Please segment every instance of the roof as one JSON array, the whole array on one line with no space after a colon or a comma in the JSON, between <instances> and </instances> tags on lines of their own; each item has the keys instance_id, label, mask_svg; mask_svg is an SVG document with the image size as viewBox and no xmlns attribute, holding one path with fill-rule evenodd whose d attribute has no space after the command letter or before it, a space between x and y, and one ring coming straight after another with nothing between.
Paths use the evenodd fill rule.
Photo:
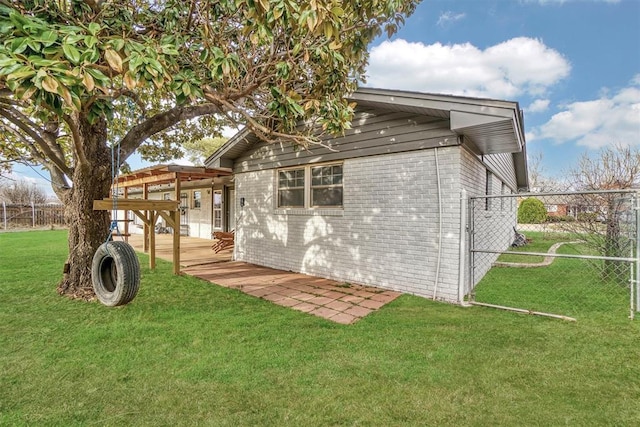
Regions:
<instances>
[{"instance_id":1,"label":"roof","mask_svg":"<svg viewBox=\"0 0 640 427\"><path fill-rule=\"evenodd\" d=\"M233 173L228 169L220 168L211 168L170 164L168 165L157 165L137 170L130 173L118 176L116 184L120 187L139 187L145 184L154 185L172 183L177 179L181 181L189 181L212 178L230 175Z\"/></svg>"},{"instance_id":2,"label":"roof","mask_svg":"<svg viewBox=\"0 0 640 427\"><path fill-rule=\"evenodd\" d=\"M358 103L356 108L365 108L408 113L450 120L450 130L464 137L465 143L480 155L504 153L512 153L516 167L518 188L526 188L528 184L526 157L526 147L522 114L518 102L448 95L368 88L360 88L347 99ZM206 165L231 168L235 159L241 156L246 150L259 141L257 136L245 128L229 140L205 161Z\"/></svg>"}]
</instances>

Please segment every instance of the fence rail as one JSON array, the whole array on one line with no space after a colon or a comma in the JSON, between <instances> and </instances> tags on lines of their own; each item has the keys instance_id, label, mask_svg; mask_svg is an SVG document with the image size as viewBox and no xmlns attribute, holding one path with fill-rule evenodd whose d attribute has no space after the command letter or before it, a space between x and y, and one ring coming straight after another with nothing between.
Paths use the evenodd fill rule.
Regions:
<instances>
[{"instance_id":1,"label":"fence rail","mask_svg":"<svg viewBox=\"0 0 640 427\"><path fill-rule=\"evenodd\" d=\"M558 193L473 197L469 199L470 245L469 249L470 271L467 293L468 301L475 304L575 319L603 315L608 316L626 314L633 319L640 306L640 199L638 193L627 191L593 191L582 193ZM536 199L529 202L526 213L523 202L528 199Z\"/></svg>"},{"instance_id":2,"label":"fence rail","mask_svg":"<svg viewBox=\"0 0 640 427\"><path fill-rule=\"evenodd\" d=\"M58 226L62 227L66 226L64 215L64 206L56 204L30 204L26 205L10 204L3 202L0 206L0 226L3 230L37 228Z\"/></svg>"}]
</instances>

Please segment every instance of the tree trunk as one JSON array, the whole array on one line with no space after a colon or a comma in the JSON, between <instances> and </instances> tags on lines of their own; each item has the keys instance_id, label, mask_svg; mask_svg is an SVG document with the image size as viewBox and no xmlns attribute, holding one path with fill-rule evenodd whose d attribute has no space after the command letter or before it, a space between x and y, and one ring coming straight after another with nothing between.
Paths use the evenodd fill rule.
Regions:
<instances>
[{"instance_id":1,"label":"tree trunk","mask_svg":"<svg viewBox=\"0 0 640 427\"><path fill-rule=\"evenodd\" d=\"M98 247L107 240L109 229L109 211L93 211L93 201L104 198L109 196L112 181L111 172L111 155L106 143L107 139L107 125L105 121L99 119L95 124L90 124L82 114L78 119L80 136L83 140L82 147L85 156L75 156L75 165L72 178L73 186L64 201L65 205L65 216L69 229L68 243L69 247L69 254L65 265L63 278L56 289L62 295L89 300L95 297L92 285L91 274L91 267L93 256Z\"/></svg>"}]
</instances>

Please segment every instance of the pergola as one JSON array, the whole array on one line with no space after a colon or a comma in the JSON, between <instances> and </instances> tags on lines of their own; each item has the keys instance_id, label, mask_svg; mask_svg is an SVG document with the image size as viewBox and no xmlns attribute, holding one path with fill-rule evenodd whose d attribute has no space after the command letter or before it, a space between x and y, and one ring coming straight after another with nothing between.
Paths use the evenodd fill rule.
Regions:
<instances>
[{"instance_id":1,"label":"pergola","mask_svg":"<svg viewBox=\"0 0 640 427\"><path fill-rule=\"evenodd\" d=\"M182 182L209 179L232 174L231 170L226 168L219 168L215 169L202 167L173 165L158 165L134 171L128 174L118 176L112 185L112 189L123 189L123 197L116 200L109 198L94 201L94 210L112 210L116 205L118 210L125 211L125 218L129 217L126 212L130 211L143 221L143 251L149 253L149 264L151 269L155 268L155 235L154 226L159 216L163 218L173 230L173 274L180 274L180 239L179 204ZM174 200L148 200L149 187L163 184L173 184L174 190ZM142 199L129 199L129 188L142 188ZM129 224L127 219L124 219L124 233L125 239L129 234Z\"/></svg>"}]
</instances>

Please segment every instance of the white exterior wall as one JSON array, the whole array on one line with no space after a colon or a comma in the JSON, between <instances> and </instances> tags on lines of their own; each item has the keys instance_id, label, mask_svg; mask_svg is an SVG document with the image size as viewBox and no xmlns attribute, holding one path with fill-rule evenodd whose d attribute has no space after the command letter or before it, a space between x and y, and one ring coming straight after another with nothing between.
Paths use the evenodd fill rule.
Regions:
<instances>
[{"instance_id":1,"label":"white exterior wall","mask_svg":"<svg viewBox=\"0 0 640 427\"><path fill-rule=\"evenodd\" d=\"M245 207L238 206L238 221L235 256L237 260L344 281L372 285L433 298L438 255L438 187L436 177L436 151L432 149L387 155L382 155L345 160L343 165L344 193L344 209L311 209L281 210L275 208L276 170L269 170L239 173L235 176L237 199L245 198ZM442 216L442 246L437 298L453 302L458 300L460 213L460 147L439 148L437 153L441 180Z\"/></svg>"},{"instance_id":2,"label":"white exterior wall","mask_svg":"<svg viewBox=\"0 0 640 427\"><path fill-rule=\"evenodd\" d=\"M473 214L471 218L474 224L468 224L473 231L474 248L501 251L506 250L514 239L513 227L516 225L517 215L514 198L501 199L489 199L479 198L473 204ZM485 167L478 158L466 150L462 150L461 167L461 184L467 191L469 197L484 196L487 186L491 195L511 194L511 189L503 185L502 178L493 173L489 175L490 182L488 186L486 182L487 175ZM476 253L474 261L475 269L470 287L474 287L488 271L497 258L498 254ZM468 260L465 260L466 264L465 270L468 278L469 273ZM469 283L465 281L467 293L469 289ZM515 173L509 177L504 180L512 179Z\"/></svg>"},{"instance_id":3,"label":"white exterior wall","mask_svg":"<svg viewBox=\"0 0 640 427\"><path fill-rule=\"evenodd\" d=\"M207 188L203 188L184 190L182 191L187 193L189 198L189 209L188 216L189 236L206 239L212 239L212 191L211 186ZM193 193L196 191L201 191L201 207L197 209L194 205Z\"/></svg>"}]
</instances>

